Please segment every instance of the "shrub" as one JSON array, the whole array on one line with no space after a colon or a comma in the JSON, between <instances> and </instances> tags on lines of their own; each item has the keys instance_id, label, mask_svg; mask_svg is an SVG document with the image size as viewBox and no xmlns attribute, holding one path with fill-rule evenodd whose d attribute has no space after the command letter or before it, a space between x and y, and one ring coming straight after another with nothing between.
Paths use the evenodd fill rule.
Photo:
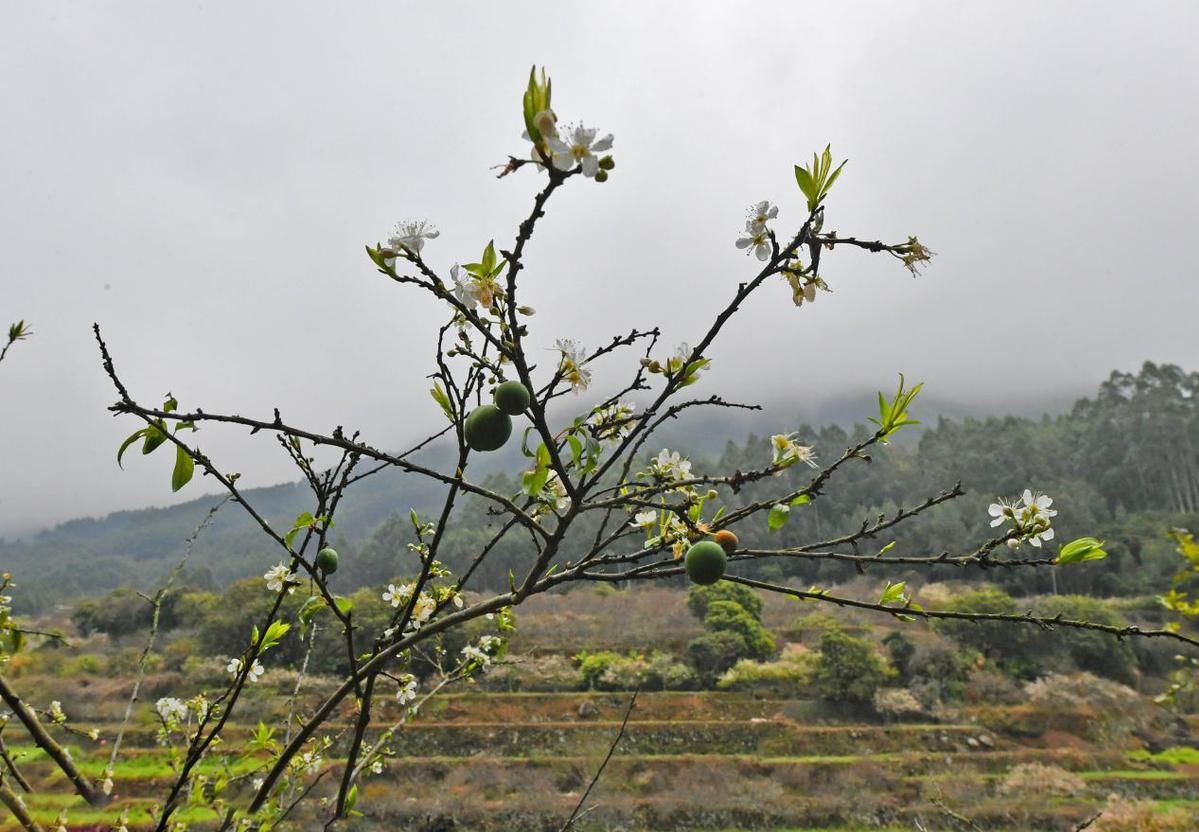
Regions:
<instances>
[{"instance_id":1,"label":"shrub","mask_svg":"<svg viewBox=\"0 0 1199 832\"><path fill-rule=\"evenodd\" d=\"M777 661L765 663L742 659L722 674L716 684L717 689L768 693L783 696L797 696L812 684L816 674L819 659L818 654L799 645L787 645Z\"/></svg>"},{"instance_id":2,"label":"shrub","mask_svg":"<svg viewBox=\"0 0 1199 832\"><path fill-rule=\"evenodd\" d=\"M1079 795L1086 791L1086 783L1078 775L1056 766L1036 763L1026 763L1017 765L1010 770L999 786L999 791L1006 795L1069 796Z\"/></svg>"},{"instance_id":3,"label":"shrub","mask_svg":"<svg viewBox=\"0 0 1199 832\"><path fill-rule=\"evenodd\" d=\"M1086 672L1071 674L1054 674L1028 684L1024 687L1032 703L1054 709L1063 709L1087 705L1102 711L1124 711L1141 702L1139 695L1133 690L1123 685L1099 678Z\"/></svg>"},{"instance_id":4,"label":"shrub","mask_svg":"<svg viewBox=\"0 0 1199 832\"><path fill-rule=\"evenodd\" d=\"M689 668L668 654L656 651L647 658L643 655L633 653L623 655L610 651L603 651L596 653L581 653L576 657L579 667L579 674L584 688L604 691L690 689L696 686L696 676Z\"/></svg>"},{"instance_id":5,"label":"shrub","mask_svg":"<svg viewBox=\"0 0 1199 832\"><path fill-rule=\"evenodd\" d=\"M743 585L729 581L721 581L708 586L692 585L688 594L688 608L697 619L705 621L710 603L718 601L725 601L735 603L760 622L762 613L762 601L752 589Z\"/></svg>"},{"instance_id":6,"label":"shrub","mask_svg":"<svg viewBox=\"0 0 1199 832\"><path fill-rule=\"evenodd\" d=\"M822 637L820 645L820 659L817 667L816 688L823 699L870 703L876 690L894 673L872 643L837 631L828 631Z\"/></svg>"},{"instance_id":7,"label":"shrub","mask_svg":"<svg viewBox=\"0 0 1199 832\"><path fill-rule=\"evenodd\" d=\"M975 656L942 647L934 647L925 651L919 651L909 663L909 675L914 687L922 691L921 698L929 708L938 703L958 701L963 698L968 680L975 665Z\"/></svg>"},{"instance_id":8,"label":"shrub","mask_svg":"<svg viewBox=\"0 0 1199 832\"><path fill-rule=\"evenodd\" d=\"M983 668L971 674L964 691L964 699L971 704L983 703L1008 705L1019 704L1027 700L1027 696L1023 690L1007 676L995 670Z\"/></svg>"},{"instance_id":9,"label":"shrub","mask_svg":"<svg viewBox=\"0 0 1199 832\"><path fill-rule=\"evenodd\" d=\"M737 663L746 652L746 646L743 638L732 632L711 632L692 640L687 647L687 660L703 686L709 687L715 679Z\"/></svg>"},{"instance_id":10,"label":"shrub","mask_svg":"<svg viewBox=\"0 0 1199 832\"><path fill-rule=\"evenodd\" d=\"M1023 679L1035 678L1043 671L1040 662L1040 646L1036 639L1039 634L1030 627L1015 626L1003 621L974 621L946 619L936 622L935 627L963 647L981 652L985 657L995 660L1010 675ZM950 611L1013 615L1021 612L1015 600L998 587L989 586L960 595L945 606Z\"/></svg>"},{"instance_id":11,"label":"shrub","mask_svg":"<svg viewBox=\"0 0 1199 832\"><path fill-rule=\"evenodd\" d=\"M775 652L776 646L773 635L746 609L733 601L716 600L709 603L703 620L705 628L711 632L730 632L742 637L745 646L741 656L761 660L770 656Z\"/></svg>"},{"instance_id":12,"label":"shrub","mask_svg":"<svg viewBox=\"0 0 1199 832\"><path fill-rule=\"evenodd\" d=\"M891 663L901 678L906 680L910 678L909 671L909 664L916 651L915 645L900 630L894 630L881 640L887 650Z\"/></svg>"},{"instance_id":13,"label":"shrub","mask_svg":"<svg viewBox=\"0 0 1199 832\"><path fill-rule=\"evenodd\" d=\"M1076 630L1068 633L1056 631L1039 635L1040 650L1068 657L1072 667L1060 669L1076 669L1086 671L1124 683L1134 683L1136 676L1137 659L1132 645L1126 640L1118 641L1108 634L1089 630ZM1126 625L1125 619L1101 600L1081 595L1064 595L1039 598L1033 608L1036 614L1048 617L1060 615L1066 619L1083 620L1099 624L1121 627Z\"/></svg>"},{"instance_id":14,"label":"shrub","mask_svg":"<svg viewBox=\"0 0 1199 832\"><path fill-rule=\"evenodd\" d=\"M1195 828L1195 819L1192 813L1182 808L1171 808L1161 811L1155 801L1141 800L1130 800L1112 793L1108 798L1102 814L1090 828L1095 832L1189 832Z\"/></svg>"},{"instance_id":15,"label":"shrub","mask_svg":"<svg viewBox=\"0 0 1199 832\"><path fill-rule=\"evenodd\" d=\"M902 688L881 688L876 690L872 700L872 704L875 712L882 716L892 719L900 719L905 717L922 715L925 709L923 705L909 690Z\"/></svg>"},{"instance_id":16,"label":"shrub","mask_svg":"<svg viewBox=\"0 0 1199 832\"><path fill-rule=\"evenodd\" d=\"M601 651L593 653L583 651L575 656L579 674L584 689L596 689L601 677L609 667L622 659L620 654L610 651Z\"/></svg>"},{"instance_id":17,"label":"shrub","mask_svg":"<svg viewBox=\"0 0 1199 832\"><path fill-rule=\"evenodd\" d=\"M545 655L496 663L488 674L480 679L481 685L491 690L543 692L575 691L580 685L580 671L570 659L558 654Z\"/></svg>"}]
</instances>

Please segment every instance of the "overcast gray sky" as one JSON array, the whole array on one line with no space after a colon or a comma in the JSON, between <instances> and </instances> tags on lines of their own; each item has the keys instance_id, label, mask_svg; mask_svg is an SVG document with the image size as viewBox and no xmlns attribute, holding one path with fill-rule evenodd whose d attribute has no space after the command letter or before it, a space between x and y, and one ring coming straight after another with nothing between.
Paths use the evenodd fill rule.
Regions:
<instances>
[{"instance_id":1,"label":"overcast gray sky","mask_svg":"<svg viewBox=\"0 0 1199 832\"><path fill-rule=\"evenodd\" d=\"M754 298L716 344L702 390L806 405L845 391L890 386L900 370L943 398L1003 403L1091 390L1113 367L1134 368L1146 359L1199 367L1193 239L1199 215L1197 5L1189 2L687 3L7 3L0 7L0 229L0 320L29 319L37 334L0 366L0 535L87 514L170 502L168 455L135 459L119 472L114 450L136 424L105 413L114 395L101 371L89 326L100 321L130 389L147 403L171 389L185 406L266 415L273 406L311 428L360 427L373 445L399 447L442 419L426 394L432 329L442 310L380 278L362 252L402 218L429 218L443 233L425 252L437 269L473 259L490 237L507 246L540 179L527 170L498 182L489 167L521 152L520 96L531 62L549 66L558 115L615 133L616 172L605 186L576 180L554 201L532 246L523 279L537 345L572 336L590 345L633 326L663 325L668 345L692 339L756 266L733 247L748 203L767 198L780 204L779 230L793 230L804 210L790 168L827 142L850 162L829 201L827 229L898 240L916 232L940 255L917 281L891 259L838 250L822 264L835 293L796 310L781 279ZM252 485L291 479L288 463L270 441L206 429L201 446ZM181 500L211 487L198 479Z\"/></svg>"}]
</instances>

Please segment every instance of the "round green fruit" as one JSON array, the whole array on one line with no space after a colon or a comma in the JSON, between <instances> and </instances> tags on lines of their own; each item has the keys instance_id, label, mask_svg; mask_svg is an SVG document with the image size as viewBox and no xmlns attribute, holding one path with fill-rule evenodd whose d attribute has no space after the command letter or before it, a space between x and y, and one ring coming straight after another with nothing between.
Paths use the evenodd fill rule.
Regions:
<instances>
[{"instance_id":1,"label":"round green fruit","mask_svg":"<svg viewBox=\"0 0 1199 832\"><path fill-rule=\"evenodd\" d=\"M727 559L725 552L720 544L712 540L702 540L692 545L685 554L685 568L688 576L692 582L701 585L708 585L716 583L724 575Z\"/></svg>"},{"instance_id":2,"label":"round green fruit","mask_svg":"<svg viewBox=\"0 0 1199 832\"><path fill-rule=\"evenodd\" d=\"M497 408L504 413L512 416L519 415L527 409L530 403L530 395L526 387L518 381L510 380L499 384L494 390L494 401Z\"/></svg>"},{"instance_id":3,"label":"round green fruit","mask_svg":"<svg viewBox=\"0 0 1199 832\"><path fill-rule=\"evenodd\" d=\"M493 405L483 405L476 408L467 416L464 426L464 433L467 444L473 449L479 451L492 451L502 447L511 435L513 427L511 417Z\"/></svg>"},{"instance_id":4,"label":"round green fruit","mask_svg":"<svg viewBox=\"0 0 1199 832\"><path fill-rule=\"evenodd\" d=\"M337 571L339 558L337 553L332 547L325 547L318 552L315 563L318 570L327 575L331 574Z\"/></svg>"}]
</instances>

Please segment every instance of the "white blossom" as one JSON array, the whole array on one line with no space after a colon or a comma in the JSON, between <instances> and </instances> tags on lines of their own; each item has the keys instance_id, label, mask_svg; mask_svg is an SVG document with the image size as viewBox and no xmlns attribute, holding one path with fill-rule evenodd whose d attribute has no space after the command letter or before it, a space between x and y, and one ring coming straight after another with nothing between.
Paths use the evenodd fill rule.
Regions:
<instances>
[{"instance_id":1,"label":"white blossom","mask_svg":"<svg viewBox=\"0 0 1199 832\"><path fill-rule=\"evenodd\" d=\"M649 529L657 524L657 510L646 510L648 511L637 512L631 525L644 529Z\"/></svg>"},{"instance_id":2,"label":"white blossom","mask_svg":"<svg viewBox=\"0 0 1199 832\"><path fill-rule=\"evenodd\" d=\"M397 224L394 235L387 241L391 250L406 249L415 254L420 254L426 240L437 238L440 233L425 220L419 221L407 221Z\"/></svg>"},{"instance_id":3,"label":"white blossom","mask_svg":"<svg viewBox=\"0 0 1199 832\"><path fill-rule=\"evenodd\" d=\"M752 251L761 262L770 259L772 252L771 240L767 228L763 225L756 225L751 221L747 221L745 230L735 243L737 248L746 250L747 255Z\"/></svg>"},{"instance_id":4,"label":"white blossom","mask_svg":"<svg viewBox=\"0 0 1199 832\"><path fill-rule=\"evenodd\" d=\"M427 593L422 593L417 599L412 612L412 623L418 626L424 623L430 618L437 608L437 603L435 599Z\"/></svg>"},{"instance_id":5,"label":"white blossom","mask_svg":"<svg viewBox=\"0 0 1199 832\"><path fill-rule=\"evenodd\" d=\"M187 704L178 698L170 697L164 697L157 700L155 708L161 720L167 723L184 721L188 715L188 708Z\"/></svg>"},{"instance_id":6,"label":"white blossom","mask_svg":"<svg viewBox=\"0 0 1199 832\"><path fill-rule=\"evenodd\" d=\"M751 206L747 213L747 222L755 227L764 228L767 222L776 218L778 214L778 207L767 201L762 201Z\"/></svg>"},{"instance_id":7,"label":"white blossom","mask_svg":"<svg viewBox=\"0 0 1199 832\"><path fill-rule=\"evenodd\" d=\"M559 511L564 511L570 507L571 499L556 470L550 471L543 489L543 496Z\"/></svg>"},{"instance_id":8,"label":"white blossom","mask_svg":"<svg viewBox=\"0 0 1199 832\"><path fill-rule=\"evenodd\" d=\"M258 660L254 659L251 664L247 677L249 682L255 683L265 672L264 668ZM240 673L244 666L244 661L240 658L235 658L230 660L226 667L226 671L231 674L236 675Z\"/></svg>"},{"instance_id":9,"label":"white blossom","mask_svg":"<svg viewBox=\"0 0 1199 832\"><path fill-rule=\"evenodd\" d=\"M298 761L297 767L302 771L306 773L315 773L319 770L322 760L319 752L313 751L308 751L301 754Z\"/></svg>"},{"instance_id":10,"label":"white blossom","mask_svg":"<svg viewBox=\"0 0 1199 832\"><path fill-rule=\"evenodd\" d=\"M813 447L798 444L794 439L795 433L772 435L771 440L773 452L773 464L782 468L788 467L796 462L802 462L813 468L818 467Z\"/></svg>"},{"instance_id":11,"label":"white blossom","mask_svg":"<svg viewBox=\"0 0 1199 832\"><path fill-rule=\"evenodd\" d=\"M604 440L615 440L626 436L635 427L632 417L635 411L633 405L627 403L619 402L600 408L596 408L587 418L586 423L593 431L597 439Z\"/></svg>"},{"instance_id":12,"label":"white blossom","mask_svg":"<svg viewBox=\"0 0 1199 832\"><path fill-rule=\"evenodd\" d=\"M566 141L559 136L546 137L551 154L551 160L554 167L562 171L572 170L576 165L581 165L584 176L594 178L599 169L599 160L595 153L601 153L608 150L612 147L614 139L611 133L596 141L597 130L586 128L581 124L571 128L567 128L565 132Z\"/></svg>"},{"instance_id":13,"label":"white blossom","mask_svg":"<svg viewBox=\"0 0 1199 832\"><path fill-rule=\"evenodd\" d=\"M382 600L391 604L392 608L398 608L412 593L414 588L412 584L402 584L398 587L393 584L388 584L388 588L382 595Z\"/></svg>"},{"instance_id":14,"label":"white blossom","mask_svg":"<svg viewBox=\"0 0 1199 832\"><path fill-rule=\"evenodd\" d=\"M663 448L659 453L656 458L651 461L651 470L659 476L672 481L679 481L692 479L691 462L685 459L676 451Z\"/></svg>"},{"instance_id":15,"label":"white blossom","mask_svg":"<svg viewBox=\"0 0 1199 832\"><path fill-rule=\"evenodd\" d=\"M1008 521L1014 521L1016 518L1016 505L1003 498L998 498L997 502L990 504L988 511L989 515L993 518L990 523L991 527L996 527Z\"/></svg>"},{"instance_id":16,"label":"white blossom","mask_svg":"<svg viewBox=\"0 0 1199 832\"><path fill-rule=\"evenodd\" d=\"M476 308L480 300L477 285L467 273L464 278L462 269L460 265L456 264L451 267L450 273L454 288L453 293L455 297L463 306L472 311Z\"/></svg>"},{"instance_id":17,"label":"white blossom","mask_svg":"<svg viewBox=\"0 0 1199 832\"><path fill-rule=\"evenodd\" d=\"M1016 535L1007 540L1008 547L1015 550L1023 542L1027 542L1036 547L1041 547L1043 543L1055 537L1055 531L1051 526L1051 520L1058 512L1050 507L1054 501L1048 496L1025 489L1020 499L1013 501L1000 498L988 507L988 514L992 517L991 526L996 527L1008 522L1013 525Z\"/></svg>"},{"instance_id":18,"label":"white blossom","mask_svg":"<svg viewBox=\"0 0 1199 832\"><path fill-rule=\"evenodd\" d=\"M373 774L378 775L383 773L384 767L382 761L376 760L370 765L370 770Z\"/></svg>"},{"instance_id":19,"label":"white blossom","mask_svg":"<svg viewBox=\"0 0 1199 832\"><path fill-rule=\"evenodd\" d=\"M414 701L417 697L417 682L414 676L410 674L404 677L405 681L400 687L396 695L398 701L402 704L406 704Z\"/></svg>"},{"instance_id":20,"label":"white blossom","mask_svg":"<svg viewBox=\"0 0 1199 832\"><path fill-rule=\"evenodd\" d=\"M571 339L558 339L555 344L556 348L560 354L559 372L564 379L569 382L576 393L586 390L590 383L591 377L591 371L585 368L586 361L584 348Z\"/></svg>"},{"instance_id":21,"label":"white blossom","mask_svg":"<svg viewBox=\"0 0 1199 832\"><path fill-rule=\"evenodd\" d=\"M275 592L279 592L286 586L289 594L294 593L295 588L296 576L290 569L286 563L282 562L266 572L263 576L266 581L268 590Z\"/></svg>"},{"instance_id":22,"label":"white blossom","mask_svg":"<svg viewBox=\"0 0 1199 832\"><path fill-rule=\"evenodd\" d=\"M48 713L52 722L60 724L66 722L66 716L61 707L61 702L57 700L52 700L49 706Z\"/></svg>"}]
</instances>

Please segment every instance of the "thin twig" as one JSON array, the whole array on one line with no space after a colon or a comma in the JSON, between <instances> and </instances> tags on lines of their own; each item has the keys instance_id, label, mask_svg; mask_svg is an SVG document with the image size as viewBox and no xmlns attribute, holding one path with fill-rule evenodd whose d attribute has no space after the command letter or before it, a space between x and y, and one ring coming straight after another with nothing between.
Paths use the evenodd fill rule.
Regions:
<instances>
[{"instance_id":1,"label":"thin twig","mask_svg":"<svg viewBox=\"0 0 1199 832\"><path fill-rule=\"evenodd\" d=\"M177 578L181 573L189 559L199 534L212 523L217 512L232 496L228 494L211 508L185 541L185 553L150 602L153 608L151 627L146 643L139 660L132 690L127 704L122 722L114 739L106 771L106 777L111 777L114 770L121 745L139 695L140 688L145 676L147 666L159 629L162 604Z\"/></svg>"},{"instance_id":2,"label":"thin twig","mask_svg":"<svg viewBox=\"0 0 1199 832\"><path fill-rule=\"evenodd\" d=\"M573 824L580 812L592 790L599 780L623 736L632 713L638 695L640 691L638 687L633 693L616 736L610 746L605 757L569 817L561 828L559 832L566 832Z\"/></svg>"}]
</instances>

